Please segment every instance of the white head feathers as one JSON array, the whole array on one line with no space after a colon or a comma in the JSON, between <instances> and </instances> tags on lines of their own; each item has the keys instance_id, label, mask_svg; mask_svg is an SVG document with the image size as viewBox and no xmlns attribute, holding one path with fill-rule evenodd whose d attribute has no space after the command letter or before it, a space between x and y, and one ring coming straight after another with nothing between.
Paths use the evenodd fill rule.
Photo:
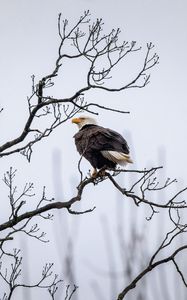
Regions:
<instances>
[{"instance_id":1,"label":"white head feathers","mask_svg":"<svg viewBox=\"0 0 187 300\"><path fill-rule=\"evenodd\" d=\"M72 123L78 124L77 125L80 130L83 126L88 125L92 125L90 124L97 125L97 123L95 119L91 117L87 116L81 116L77 118L73 118L72 121Z\"/></svg>"}]
</instances>

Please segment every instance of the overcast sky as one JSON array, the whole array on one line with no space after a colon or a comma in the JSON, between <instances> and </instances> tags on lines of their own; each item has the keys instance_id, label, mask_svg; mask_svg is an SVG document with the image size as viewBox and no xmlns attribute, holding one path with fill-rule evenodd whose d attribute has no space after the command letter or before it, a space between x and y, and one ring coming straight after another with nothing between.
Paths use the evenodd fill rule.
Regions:
<instances>
[{"instance_id":1,"label":"overcast sky","mask_svg":"<svg viewBox=\"0 0 187 300\"><path fill-rule=\"evenodd\" d=\"M26 97L30 91L30 75L35 74L38 79L52 69L57 52L58 41L57 30L57 18L59 11L72 22L76 20L84 10L89 9L94 17L102 17L107 31L114 27L120 27L122 31L121 35L124 39L134 40L143 47L151 40L155 45L155 51L160 55L160 64L151 71L151 84L144 89L133 91L122 92L117 95L105 93L102 97L103 103L119 106L131 111L131 115L114 118L112 114L101 113L100 121L103 125L115 128L119 131L128 130L133 138L133 147L139 148L136 152L136 159L140 167L147 161L157 159L158 147L164 147L167 155L167 166L172 175L176 174L183 177L182 173L187 174L186 168L182 167L187 163L185 152L186 146L185 132L186 118L186 101L185 97L186 81L186 55L187 39L185 31L186 25L186 1L153 1L149 0L135 1L80 1L25 1L2 1L0 14L1 54L0 58L1 68L0 72L1 80L1 106L7 106L1 120L7 124L7 129L2 136L13 137L19 133L25 116L26 104ZM67 135L72 135L75 130L70 124L68 128L71 132ZM71 142L67 148L74 150ZM11 115L10 109L18 112ZM59 91L61 97L65 89ZM118 75L121 80L123 71ZM70 82L68 93L72 87ZM140 57L139 64L143 63ZM61 147L58 142L57 147Z\"/></svg>"},{"instance_id":2,"label":"overcast sky","mask_svg":"<svg viewBox=\"0 0 187 300\"><path fill-rule=\"evenodd\" d=\"M15 137L20 133L27 116L27 103L26 98L31 92L31 75L35 73L36 79L40 79L51 71L54 65L58 47L57 21L58 13L62 13L63 18L67 18L73 24L85 10L89 9L93 19L102 17L104 22L104 30L109 31L113 28L121 27L121 38L125 40L135 40L145 52L147 42L152 41L160 58L160 64L152 69L150 84L142 89L130 90L114 94L95 92L84 96L106 105L130 111L130 115L117 115L113 113L101 111L98 120L101 125L112 128L128 137L136 167L143 168L148 165L165 164L165 174L170 177L178 177L181 181L180 185L187 183L187 159L186 116L187 112L186 93L187 80L186 76L187 62L186 56L187 50L187 36L186 32L187 24L187 4L185 0L109 0L31 0L7 0L0 2L0 35L1 39L0 56L0 107L4 107L4 112L0 115L1 135L1 142ZM76 151L72 137L78 129L69 122L59 129L46 141L35 147L31 164L28 164L22 156L16 155L1 160L1 178L4 172L13 164L18 170L20 182L32 180L41 187L47 184L50 194L54 193L54 167L56 160L63 177L58 181L62 184L61 191L67 198L72 194L72 180L77 180L78 172L76 166L79 157ZM55 93L60 97L72 94L81 81L81 67L75 70L72 64L66 71L65 85L59 81ZM88 229L80 243L80 247L87 247L84 243L86 238L90 239L90 231L94 229L94 219L86 216L83 222L89 222ZM84 204L87 208L96 202L97 210L102 213L106 212L106 201L103 206L98 200L103 190L99 190L99 196L93 197L89 203ZM122 68L114 80L116 85L123 79L124 73ZM142 55L136 54L137 67L142 66ZM84 160L83 165L85 172L89 168L89 164ZM110 189L108 194L104 194L106 199L110 194ZM72 74L76 75L72 83ZM84 262L84 256L79 259ZM92 239L93 246L96 243ZM110 213L113 208L109 208ZM100 248L96 252L100 253Z\"/></svg>"}]
</instances>

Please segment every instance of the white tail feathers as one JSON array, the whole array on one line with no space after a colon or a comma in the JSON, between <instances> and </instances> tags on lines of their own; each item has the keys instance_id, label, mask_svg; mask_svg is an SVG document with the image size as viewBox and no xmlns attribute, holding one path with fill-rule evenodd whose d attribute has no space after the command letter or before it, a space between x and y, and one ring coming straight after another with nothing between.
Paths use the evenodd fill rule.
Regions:
<instances>
[{"instance_id":1,"label":"white tail feathers","mask_svg":"<svg viewBox=\"0 0 187 300\"><path fill-rule=\"evenodd\" d=\"M109 160L120 165L126 165L128 163L133 163L133 162L129 155L121 152L105 150L100 152L102 153L102 155Z\"/></svg>"}]
</instances>

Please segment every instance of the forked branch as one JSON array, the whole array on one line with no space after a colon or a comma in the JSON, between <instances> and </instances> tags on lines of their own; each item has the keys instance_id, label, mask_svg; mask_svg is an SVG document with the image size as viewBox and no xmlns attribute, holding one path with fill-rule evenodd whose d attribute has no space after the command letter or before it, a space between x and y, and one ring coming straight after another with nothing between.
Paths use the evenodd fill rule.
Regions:
<instances>
[{"instance_id":1,"label":"forked branch","mask_svg":"<svg viewBox=\"0 0 187 300\"><path fill-rule=\"evenodd\" d=\"M122 113L127 113L116 108L111 108L106 106L93 103L87 103L84 99L85 93L92 89L102 89L112 92L118 92L130 88L141 88L148 84L150 76L147 72L157 64L159 59L156 53L152 54L153 44L148 42L146 52L140 69L130 82L122 84L122 87L112 87L106 86L106 82L111 82L113 69L117 67L122 60L126 59L131 55L137 53L143 49L134 41L124 41L120 42L120 29L112 29L109 33L103 34L104 23L102 19L98 19L94 22L91 22L89 11L85 11L75 24L70 26L67 19L63 20L61 14L59 14L58 21L58 33L60 40L57 56L54 66L51 72L35 82L35 75L32 76L32 94L27 98L29 115L20 134L15 138L7 142L0 146L0 157L7 156L16 153L21 153L30 161L33 150L33 146L38 142L47 137L59 126L73 117L76 113L84 111L97 114L96 109L104 109ZM83 86L78 89L76 93L67 98L62 97L54 98L51 94L46 95L46 88L49 92L51 88L55 83L55 77L58 76L60 68L63 68L64 60L75 59L83 59L88 67L87 73L83 79ZM40 125L40 119L45 118L49 121L49 126L44 129ZM33 127L33 123L38 118L37 126Z\"/></svg>"},{"instance_id":2,"label":"forked branch","mask_svg":"<svg viewBox=\"0 0 187 300\"><path fill-rule=\"evenodd\" d=\"M133 280L132 281L129 285L125 287L123 291L118 295L117 300L121 300L124 299L127 294L130 290L134 289L139 281L146 275L154 269L159 266L165 264L169 262L173 262L178 272L182 278L186 285L183 275L178 266L176 263L175 258L179 253L185 250L187 250L187 245L185 245L183 246L178 248L170 255L163 259L157 261L148 265L144 270L139 273L137 277Z\"/></svg>"},{"instance_id":3,"label":"forked branch","mask_svg":"<svg viewBox=\"0 0 187 300\"><path fill-rule=\"evenodd\" d=\"M146 198L147 193L154 190L158 191L166 188L176 181L166 181L164 184L159 186L155 180L156 179L152 180L152 175L155 179L155 174L161 167L158 167L147 170L120 170L114 171L114 174L112 175L108 172L105 173L105 176L101 176L98 174L97 178L89 177L82 178L78 186L76 195L67 201L62 201L54 202L54 198L50 200L51 203L41 206L44 200L46 201L45 190L42 197L42 199L34 210L19 214L19 210L24 204L24 202L21 206L22 201L22 197L18 197L16 201L13 195L11 193L18 188L14 187L12 182L13 178L11 176L11 182L7 184L10 190L10 204L12 208L12 213L8 221L0 225L0 231L13 227L21 222L25 220L29 220L35 216L39 215L42 216L44 212L47 212L53 209L61 209L66 208L70 213L77 214L81 214L93 211L95 207L82 212L76 212L72 209L72 205L76 202L82 200L84 190L88 185L92 184L96 185L108 179L111 181L115 188L119 191L126 197L134 201L137 206L144 204L150 207L150 209L154 211L153 208L168 209L170 214L171 209L178 209L187 208L186 202L178 200L177 196L178 197L187 190L187 188L182 189L181 191L176 193L170 200L166 200L165 203L160 203L154 202L148 198ZM140 178L133 186L128 189L120 186L114 178L121 172L129 173L133 173L140 174ZM139 188L139 195L137 188L135 192L134 188L138 186ZM14 173L11 169L11 174ZM151 184L151 191L149 188Z\"/></svg>"}]
</instances>

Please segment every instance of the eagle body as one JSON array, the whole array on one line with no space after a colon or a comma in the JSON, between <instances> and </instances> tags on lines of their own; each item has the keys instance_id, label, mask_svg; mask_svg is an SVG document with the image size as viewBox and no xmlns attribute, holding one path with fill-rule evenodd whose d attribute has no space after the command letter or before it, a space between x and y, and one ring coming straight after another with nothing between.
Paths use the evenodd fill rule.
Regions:
<instances>
[{"instance_id":1,"label":"eagle body","mask_svg":"<svg viewBox=\"0 0 187 300\"><path fill-rule=\"evenodd\" d=\"M107 132L106 129L97 125L85 125L78 133L74 135L76 148L80 155L84 156L90 163L95 169L100 169L106 166L110 168L114 168L117 164L112 161L108 160L107 158L103 156L101 151L107 150L111 150L112 146L110 142L110 137Z\"/></svg>"},{"instance_id":2,"label":"eagle body","mask_svg":"<svg viewBox=\"0 0 187 300\"><path fill-rule=\"evenodd\" d=\"M76 148L80 155L84 157L88 160L95 170L103 168L111 169L115 168L117 164L124 165L128 163L133 163L129 155L129 148L127 143L125 139L117 132L113 130L97 125L95 121L91 118L81 117L83 118L76 118L71 121L77 124L80 130L74 136ZM81 123L82 119L87 121Z\"/></svg>"}]
</instances>

